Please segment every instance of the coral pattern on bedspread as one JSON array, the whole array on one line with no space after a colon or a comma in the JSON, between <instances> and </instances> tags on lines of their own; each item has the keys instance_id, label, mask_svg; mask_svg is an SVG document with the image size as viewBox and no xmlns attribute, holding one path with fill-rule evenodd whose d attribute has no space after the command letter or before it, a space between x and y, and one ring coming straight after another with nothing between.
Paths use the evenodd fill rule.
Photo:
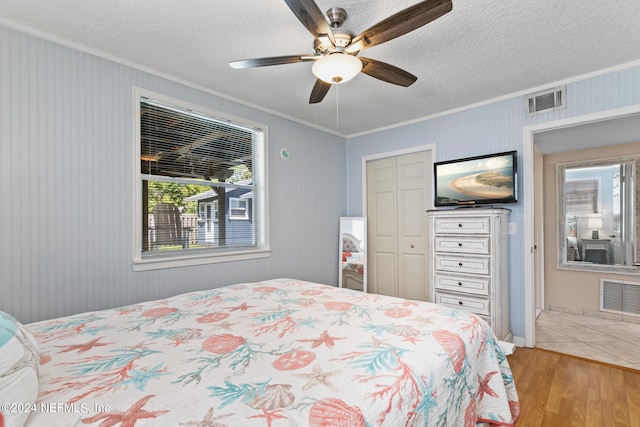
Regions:
<instances>
[{"instance_id":1,"label":"coral pattern on bedspread","mask_svg":"<svg viewBox=\"0 0 640 427\"><path fill-rule=\"evenodd\" d=\"M278 279L186 294L162 300L35 323L27 326L39 340L42 367L37 410L30 415L27 426L254 426L472 426L481 421L510 427L518 419L519 405L511 371L504 354L487 324L476 316L434 304L376 295L291 279Z\"/></svg>"}]
</instances>

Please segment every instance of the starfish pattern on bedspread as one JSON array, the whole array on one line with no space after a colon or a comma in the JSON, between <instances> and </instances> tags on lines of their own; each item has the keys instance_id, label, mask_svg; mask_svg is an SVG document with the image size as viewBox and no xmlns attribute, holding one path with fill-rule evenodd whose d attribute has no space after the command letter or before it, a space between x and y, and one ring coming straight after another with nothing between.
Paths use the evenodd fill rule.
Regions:
<instances>
[{"instance_id":1,"label":"starfish pattern on bedspread","mask_svg":"<svg viewBox=\"0 0 640 427\"><path fill-rule=\"evenodd\" d=\"M365 293L291 279L276 279L235 285L59 319L28 325L40 343L42 365L38 403L62 402L109 408L91 413L30 414L30 427L93 425L97 427L142 427L160 425L207 427L261 426L269 427L346 425L355 427L464 426L488 419L509 427L517 420L519 405L507 359L486 322L463 311L427 303Z\"/></svg>"},{"instance_id":2,"label":"starfish pattern on bedspread","mask_svg":"<svg viewBox=\"0 0 640 427\"><path fill-rule=\"evenodd\" d=\"M113 426L119 423L121 427L134 427L137 421L143 419L154 419L161 415L170 412L167 410L163 410L150 412L144 409L143 408L149 400L156 396L152 395L148 395L135 402L130 408L124 411L113 410L107 413L99 414L82 420L83 423L87 424L102 420L100 427L106 427Z\"/></svg>"}]
</instances>

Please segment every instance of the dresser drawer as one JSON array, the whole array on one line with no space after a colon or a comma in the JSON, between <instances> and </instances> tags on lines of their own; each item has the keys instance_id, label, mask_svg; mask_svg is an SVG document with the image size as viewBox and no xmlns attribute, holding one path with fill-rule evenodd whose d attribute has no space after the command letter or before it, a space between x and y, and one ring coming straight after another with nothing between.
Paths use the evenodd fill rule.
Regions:
<instances>
[{"instance_id":1,"label":"dresser drawer","mask_svg":"<svg viewBox=\"0 0 640 427\"><path fill-rule=\"evenodd\" d=\"M486 275L490 273L490 257L472 257L470 256L466 257L450 255L435 254L435 269L441 271L447 271L463 273L483 274Z\"/></svg>"},{"instance_id":2,"label":"dresser drawer","mask_svg":"<svg viewBox=\"0 0 640 427\"><path fill-rule=\"evenodd\" d=\"M476 314L485 315L490 315L490 302L488 298L478 298L470 296L436 292L436 303L439 304L454 308L461 308Z\"/></svg>"},{"instance_id":3,"label":"dresser drawer","mask_svg":"<svg viewBox=\"0 0 640 427\"><path fill-rule=\"evenodd\" d=\"M586 243L584 239L582 242L585 250L607 250L608 248L608 244L604 243L599 243L587 242Z\"/></svg>"},{"instance_id":4,"label":"dresser drawer","mask_svg":"<svg viewBox=\"0 0 640 427\"><path fill-rule=\"evenodd\" d=\"M434 285L435 289L476 294L479 295L489 295L489 285L490 281L489 277L458 276L454 275L450 275L434 274Z\"/></svg>"},{"instance_id":5,"label":"dresser drawer","mask_svg":"<svg viewBox=\"0 0 640 427\"><path fill-rule=\"evenodd\" d=\"M476 237L454 236L436 236L434 240L435 250L437 252L471 253L474 254L489 254L490 250L490 242L489 237Z\"/></svg>"},{"instance_id":6,"label":"dresser drawer","mask_svg":"<svg viewBox=\"0 0 640 427\"><path fill-rule=\"evenodd\" d=\"M490 234L490 221L489 217L471 217L469 218L434 218L434 232L442 234Z\"/></svg>"}]
</instances>

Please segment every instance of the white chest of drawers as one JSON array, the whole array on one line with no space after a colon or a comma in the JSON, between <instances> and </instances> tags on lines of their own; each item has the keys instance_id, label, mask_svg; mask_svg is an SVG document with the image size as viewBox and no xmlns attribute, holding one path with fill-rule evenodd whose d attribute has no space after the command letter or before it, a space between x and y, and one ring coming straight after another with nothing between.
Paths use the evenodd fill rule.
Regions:
<instances>
[{"instance_id":1,"label":"white chest of drawers","mask_svg":"<svg viewBox=\"0 0 640 427\"><path fill-rule=\"evenodd\" d=\"M489 323L498 339L508 341L512 339L509 323L508 221L510 210L501 208L461 208L450 210L432 210L427 212L431 239L429 247L429 276L431 280L432 301L449 307L465 309L478 315Z\"/></svg>"}]
</instances>

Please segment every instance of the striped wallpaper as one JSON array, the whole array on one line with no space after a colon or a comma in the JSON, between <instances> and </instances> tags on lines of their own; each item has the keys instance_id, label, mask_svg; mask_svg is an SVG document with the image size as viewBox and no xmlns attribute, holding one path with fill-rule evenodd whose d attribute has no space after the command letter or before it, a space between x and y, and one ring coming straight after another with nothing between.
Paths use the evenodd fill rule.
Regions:
<instances>
[{"instance_id":1,"label":"striped wallpaper","mask_svg":"<svg viewBox=\"0 0 640 427\"><path fill-rule=\"evenodd\" d=\"M339 217L345 213L345 139L274 115L238 104L189 87L7 28L0 26L0 309L26 322L157 298L192 290L276 277L291 277L337 285ZM268 157L267 174L271 257L255 260L139 272L132 269L133 165L132 125L133 85L266 125L268 129ZM288 160L281 159L279 153L283 147L291 153Z\"/></svg>"},{"instance_id":2,"label":"striped wallpaper","mask_svg":"<svg viewBox=\"0 0 640 427\"><path fill-rule=\"evenodd\" d=\"M266 278L287 276L333 284L337 283L338 217L362 214L362 158L429 144L436 146L435 161L515 149L522 153L523 126L640 103L640 65L567 83L567 108L533 116L525 116L525 96L519 96L387 130L344 138L221 98L178 83L0 26L0 310L6 310L25 322L167 296L186 291ZM143 88L268 125L268 194L272 256L265 259L133 273L132 264L132 86ZM511 328L515 337L524 337L523 246L523 209L521 204L512 205L511 219L520 233L510 237L510 276ZM289 160L280 159L279 152L284 147L290 152Z\"/></svg>"},{"instance_id":3,"label":"striped wallpaper","mask_svg":"<svg viewBox=\"0 0 640 427\"><path fill-rule=\"evenodd\" d=\"M350 138L347 143L347 213L356 217L362 213L362 158L390 151L430 144L435 145L435 161L445 160L503 151L518 150L520 165L523 160L523 127L534 124L632 105L640 103L640 66L634 65L624 69L566 84L567 103L565 108L530 116L525 115L526 96L519 96L401 127ZM523 231L523 204L519 203L507 206L512 212L509 220L516 225L517 234L510 236L510 323L514 337L523 338L525 333L525 319ZM520 198L522 201L522 185L520 185ZM557 86L550 83L549 88Z\"/></svg>"}]
</instances>

